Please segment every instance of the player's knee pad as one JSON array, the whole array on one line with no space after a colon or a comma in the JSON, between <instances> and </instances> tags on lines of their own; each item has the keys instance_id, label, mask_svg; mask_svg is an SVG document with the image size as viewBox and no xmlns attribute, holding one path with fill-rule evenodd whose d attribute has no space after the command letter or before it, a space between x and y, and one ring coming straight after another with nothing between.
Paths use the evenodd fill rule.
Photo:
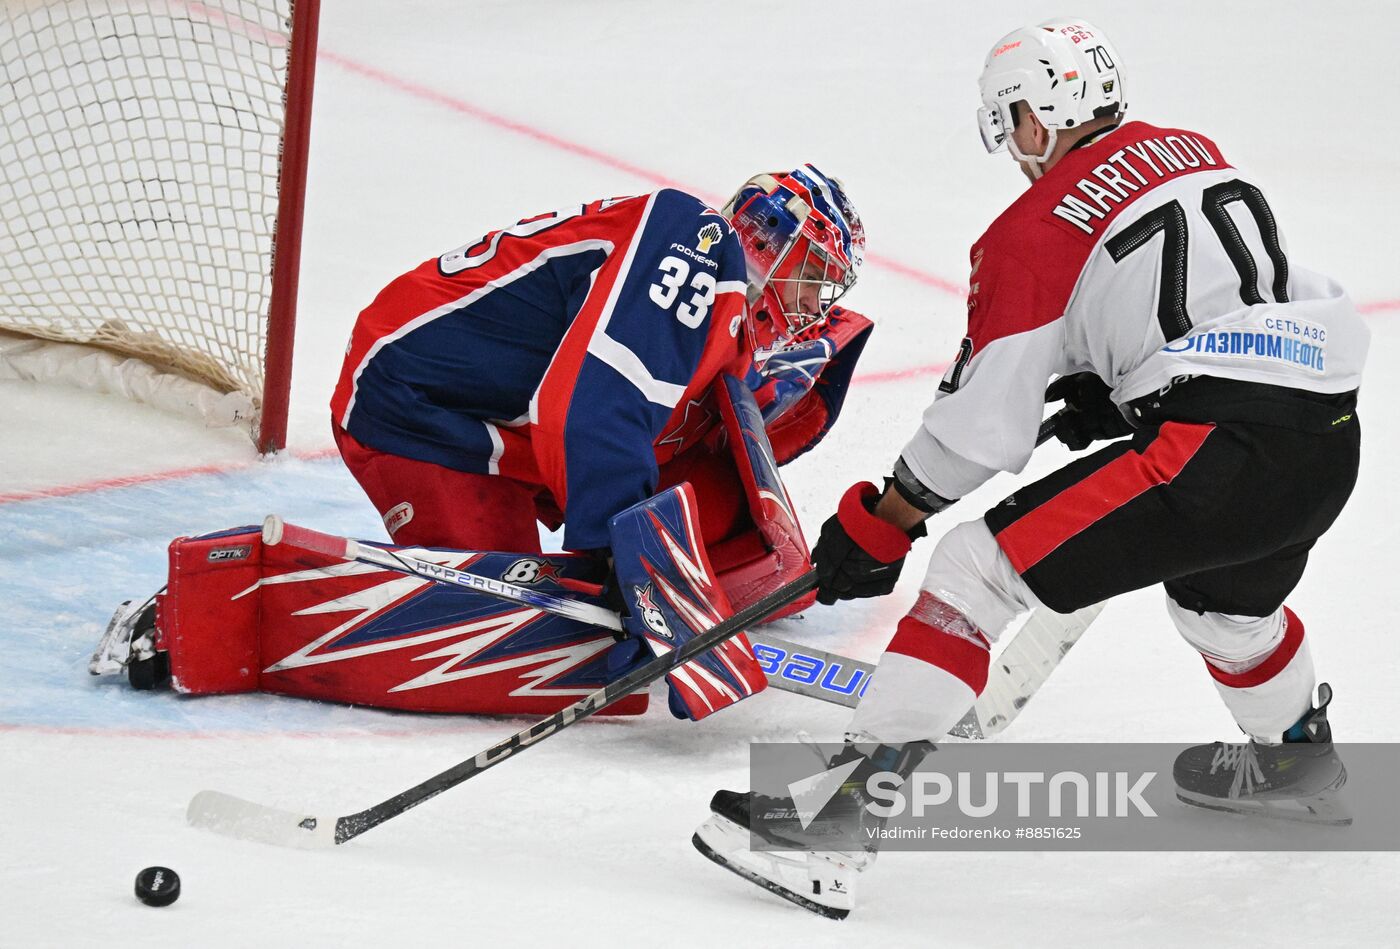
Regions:
<instances>
[{"instance_id":1,"label":"player's knee pad","mask_svg":"<svg viewBox=\"0 0 1400 949\"><path fill-rule=\"evenodd\" d=\"M1167 602L1168 614L1180 634L1188 643L1216 666L1227 671L1240 671L1254 661L1264 658L1275 650L1283 638L1286 624L1283 607L1264 617L1236 615L1214 612L1197 612L1181 605L1168 595Z\"/></svg>"},{"instance_id":2,"label":"player's knee pad","mask_svg":"<svg viewBox=\"0 0 1400 949\"><path fill-rule=\"evenodd\" d=\"M957 525L939 540L931 558L921 589L960 610L990 640L995 641L1010 622L1019 614L1041 604L1013 567L981 518Z\"/></svg>"},{"instance_id":3,"label":"player's knee pad","mask_svg":"<svg viewBox=\"0 0 1400 949\"><path fill-rule=\"evenodd\" d=\"M990 646L987 638L960 609L925 590L909 613L901 621L880 662L878 675L871 681L849 725L846 733L889 742L934 739L956 723L985 688L990 664Z\"/></svg>"}]
</instances>

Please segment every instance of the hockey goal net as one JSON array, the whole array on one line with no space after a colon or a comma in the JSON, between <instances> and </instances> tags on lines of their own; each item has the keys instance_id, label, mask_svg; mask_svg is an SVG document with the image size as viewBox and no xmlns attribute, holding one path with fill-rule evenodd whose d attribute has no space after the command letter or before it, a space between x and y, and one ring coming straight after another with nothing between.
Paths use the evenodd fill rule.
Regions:
<instances>
[{"instance_id":1,"label":"hockey goal net","mask_svg":"<svg viewBox=\"0 0 1400 949\"><path fill-rule=\"evenodd\" d=\"M246 422L263 452L284 446L318 0L7 0L0 7L0 123L0 332L0 377L51 378L142 397L165 407L201 412L210 424Z\"/></svg>"}]
</instances>

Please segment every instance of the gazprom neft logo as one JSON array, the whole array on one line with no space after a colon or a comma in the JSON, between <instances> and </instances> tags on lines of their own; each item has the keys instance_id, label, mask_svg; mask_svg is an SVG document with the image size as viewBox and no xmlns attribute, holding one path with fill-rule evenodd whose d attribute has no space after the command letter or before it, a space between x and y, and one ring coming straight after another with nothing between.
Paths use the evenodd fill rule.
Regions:
<instances>
[{"instance_id":1,"label":"gazprom neft logo","mask_svg":"<svg viewBox=\"0 0 1400 949\"><path fill-rule=\"evenodd\" d=\"M1167 343L1162 352L1175 354L1184 353L1217 357L1232 357L1286 363L1320 374L1325 372L1327 334L1325 327L1304 320L1269 316L1262 321L1262 326L1204 330Z\"/></svg>"},{"instance_id":2,"label":"gazprom neft logo","mask_svg":"<svg viewBox=\"0 0 1400 949\"><path fill-rule=\"evenodd\" d=\"M866 781L866 790L872 801L865 806L874 816L886 819L906 815L921 819L947 808L969 818L1006 817L1026 818L1041 817L1122 818L1159 816L1143 795L1159 772L1098 772L1060 771L1048 774L1042 771L973 772L961 771L954 774L920 771L905 779L892 772L877 772Z\"/></svg>"}]
</instances>

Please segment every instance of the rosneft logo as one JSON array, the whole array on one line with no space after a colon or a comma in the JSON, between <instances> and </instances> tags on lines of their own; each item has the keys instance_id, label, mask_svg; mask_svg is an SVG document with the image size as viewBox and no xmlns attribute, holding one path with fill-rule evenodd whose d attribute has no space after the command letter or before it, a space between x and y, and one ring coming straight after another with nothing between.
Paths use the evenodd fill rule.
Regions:
<instances>
[{"instance_id":1,"label":"rosneft logo","mask_svg":"<svg viewBox=\"0 0 1400 949\"><path fill-rule=\"evenodd\" d=\"M717 223L711 222L702 227L698 234L697 250L702 254L708 252L711 247L720 241L723 235L722 229Z\"/></svg>"}]
</instances>

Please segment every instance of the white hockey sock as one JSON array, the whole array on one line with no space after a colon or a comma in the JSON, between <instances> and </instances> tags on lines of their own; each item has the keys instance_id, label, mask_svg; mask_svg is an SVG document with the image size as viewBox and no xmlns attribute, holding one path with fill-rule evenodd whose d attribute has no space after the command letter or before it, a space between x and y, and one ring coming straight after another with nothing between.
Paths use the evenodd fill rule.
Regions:
<instances>
[{"instance_id":1,"label":"white hockey sock","mask_svg":"<svg viewBox=\"0 0 1400 949\"><path fill-rule=\"evenodd\" d=\"M885 743L934 739L945 734L974 703L987 681L990 653L986 637L960 612L925 590L909 614L900 621L897 631L882 657L876 674L848 726L847 734Z\"/></svg>"},{"instance_id":2,"label":"white hockey sock","mask_svg":"<svg viewBox=\"0 0 1400 949\"><path fill-rule=\"evenodd\" d=\"M1207 667L1224 702L1242 729L1257 740L1266 743L1279 743L1284 732L1310 710L1315 683L1315 675L1301 620L1285 606L1279 636L1267 650L1245 659L1226 658L1203 652Z\"/></svg>"}]
</instances>

